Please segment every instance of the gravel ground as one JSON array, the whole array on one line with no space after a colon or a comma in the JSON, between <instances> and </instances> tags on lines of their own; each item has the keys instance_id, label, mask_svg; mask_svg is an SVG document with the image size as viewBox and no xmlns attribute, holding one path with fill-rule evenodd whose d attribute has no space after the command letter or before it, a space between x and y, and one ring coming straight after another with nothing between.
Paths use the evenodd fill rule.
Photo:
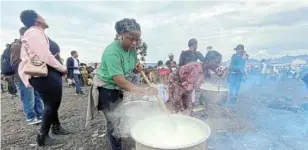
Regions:
<instances>
[{"instance_id":1,"label":"gravel ground","mask_svg":"<svg viewBox=\"0 0 308 150\"><path fill-rule=\"evenodd\" d=\"M254 150L275 149L283 150L294 149L307 149L308 145L308 136L306 130L308 127L308 114L301 110L295 112L278 109L274 109L267 107L281 97L286 97L285 99L291 100L291 104L296 108L303 103L308 103L307 99L302 98L308 95L303 84L298 81L291 80L278 85L273 82L269 82L268 85L260 88L248 82L243 86L241 96L236 105L231 105L219 106L211 104L203 111L194 113L194 116L208 123L212 129L212 133L208 141L208 149L226 150L235 149L250 149ZM72 134L63 138L65 145L41 148L35 147L35 138L40 126L32 126L26 125L19 97L13 99L6 93L2 94L1 99L1 149L8 150L56 149L69 150L108 150L108 145L105 136L101 137L100 135L104 135L105 126L104 121L104 117L100 117L98 120L92 121L91 126L87 129L84 128L87 103L87 98L74 95L74 89L65 87L64 86L63 99L59 112L63 127L69 130ZM133 142L127 139L124 144L124 149L131 149ZM89 88L83 88L86 92Z\"/></svg>"},{"instance_id":2,"label":"gravel ground","mask_svg":"<svg viewBox=\"0 0 308 150\"><path fill-rule=\"evenodd\" d=\"M65 145L61 146L57 146L44 148L37 148L35 145L35 139L38 132L40 126L36 126L26 125L24 116L19 98L10 99L12 98L5 94L2 95L1 104L1 118L1 149L8 150L19 150L46 149L81 150L108 149L106 139L98 136L103 134L105 126L103 117L101 117L97 120L93 121L89 129L84 129L86 112L87 102L87 98L85 97L76 96L73 89L71 88L64 87L63 98L59 112L60 116L60 120L64 128L68 129L72 134L65 137L60 137L65 141ZM87 94L88 88L84 88ZM98 135L98 130L100 131Z\"/></svg>"}]
</instances>

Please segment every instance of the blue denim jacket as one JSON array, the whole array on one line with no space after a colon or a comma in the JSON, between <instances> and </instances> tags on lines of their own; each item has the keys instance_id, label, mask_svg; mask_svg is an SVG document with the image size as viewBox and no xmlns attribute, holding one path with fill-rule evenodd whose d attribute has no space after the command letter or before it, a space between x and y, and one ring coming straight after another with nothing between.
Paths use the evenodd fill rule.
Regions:
<instances>
[{"instance_id":1,"label":"blue denim jacket","mask_svg":"<svg viewBox=\"0 0 308 150\"><path fill-rule=\"evenodd\" d=\"M243 59L241 54L233 54L233 56L232 56L229 70L230 72L241 73L243 74L245 72L244 68L245 70L245 62L247 62Z\"/></svg>"}]
</instances>

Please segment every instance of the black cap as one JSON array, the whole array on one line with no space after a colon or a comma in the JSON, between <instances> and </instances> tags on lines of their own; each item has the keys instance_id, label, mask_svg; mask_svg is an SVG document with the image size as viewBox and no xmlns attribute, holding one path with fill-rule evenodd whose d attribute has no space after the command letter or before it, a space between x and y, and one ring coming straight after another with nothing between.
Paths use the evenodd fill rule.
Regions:
<instances>
[{"instance_id":1,"label":"black cap","mask_svg":"<svg viewBox=\"0 0 308 150\"><path fill-rule=\"evenodd\" d=\"M240 44L239 45L238 44L236 48L233 49L236 50L244 50L244 45Z\"/></svg>"}]
</instances>

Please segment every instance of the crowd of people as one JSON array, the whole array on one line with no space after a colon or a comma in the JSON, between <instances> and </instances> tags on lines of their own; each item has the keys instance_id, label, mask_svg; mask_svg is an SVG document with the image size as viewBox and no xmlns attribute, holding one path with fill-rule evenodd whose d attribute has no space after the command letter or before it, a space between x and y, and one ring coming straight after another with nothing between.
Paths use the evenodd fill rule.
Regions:
<instances>
[{"instance_id":1,"label":"crowd of people","mask_svg":"<svg viewBox=\"0 0 308 150\"><path fill-rule=\"evenodd\" d=\"M62 98L62 87L63 77L74 82L77 95L84 95L81 86L92 84L89 81L89 77L93 76L95 68L86 66L85 64L80 64L78 58L78 54L75 50L71 52L72 57L68 58L65 67L60 56L60 48L58 44L47 36L44 31L49 27L45 20L33 10L26 10L21 13L20 18L24 26L19 29L20 39L15 39L13 43L7 45L7 48L1 58L2 62L1 71L1 80L3 81L7 80L10 94L14 94L11 89L15 89L16 93L18 88L20 93L20 97L27 124L32 125L41 123L41 129L36 139L39 146L59 143L59 141L52 139L49 135L49 131L57 135L66 135L70 133L62 127L58 115L58 110L60 106ZM4 90L4 84L1 84L1 89Z\"/></svg>"},{"instance_id":2,"label":"crowd of people","mask_svg":"<svg viewBox=\"0 0 308 150\"><path fill-rule=\"evenodd\" d=\"M82 91L82 87L85 86L91 86L93 81L93 77L95 76L95 73L100 65L97 63L94 64L94 66L86 66L88 65L84 63L80 63L78 58L79 56L77 51L71 51L71 57L68 58L66 62L66 66L68 71L66 75L65 76L66 82L67 82L69 87L71 87L75 86L75 89L76 95L84 95L86 94Z\"/></svg>"},{"instance_id":3,"label":"crowd of people","mask_svg":"<svg viewBox=\"0 0 308 150\"><path fill-rule=\"evenodd\" d=\"M303 75L307 74L308 69L308 65L300 64L296 64L294 65L290 64L282 66L275 66L271 65L271 66L264 61L266 60L262 60L261 63L261 73L263 77L264 78L277 80L275 81L280 82L287 80L285 79L295 79L300 80L303 76ZM254 70L252 68L248 68L250 69L246 71L248 72L252 72Z\"/></svg>"},{"instance_id":4,"label":"crowd of people","mask_svg":"<svg viewBox=\"0 0 308 150\"><path fill-rule=\"evenodd\" d=\"M185 115L190 115L192 111L194 99L199 99L195 95L195 91L199 89L201 85L215 75L221 78L227 78L229 89L230 102L235 104L239 95L240 86L246 73L245 68L245 64L249 56L245 50L244 45L240 44L234 48L235 52L232 56L229 67L221 67L222 58L222 54L216 50L211 46L206 47L207 52L204 56L198 49L198 43L197 39L193 38L188 41L188 49L182 51L178 63L174 60L174 55L170 52L169 59L166 63L159 61L156 67L144 69L142 64L138 58L138 50L144 47L140 44L142 32L139 23L134 19L130 19L126 18L116 22L115 29L117 34L113 42L106 47L102 55L100 62L93 67L87 65L79 62L77 51L71 51L71 56L66 61L66 65L64 65L60 56L60 46L54 41L44 32L49 27L46 21L38 13L33 10L26 10L21 12L20 19L24 26L19 29L20 37L7 47L11 52L8 58L3 55L4 59L10 63L2 63L2 73L7 76L12 76L20 92L20 96L26 118L26 122L31 125L41 123L41 127L36 139L39 146L51 145L62 142L49 136L49 131L54 134L59 135L66 135L71 133L61 126L58 112L62 99L63 78L65 78L69 85L75 85L75 89L76 95L85 95L82 86L91 85L89 100L95 106L90 109L96 109L103 112L107 121L107 136L112 150L122 150L121 138L114 135L113 132L116 127L115 120L120 119L111 114L115 109L125 98L124 92L128 92L140 95L145 95L149 96L158 95L158 89L151 87L144 88L141 84L147 78L153 83L165 84L168 88L168 100L172 105L172 113L177 113ZM141 77L139 74L144 71L147 76Z\"/></svg>"}]
</instances>

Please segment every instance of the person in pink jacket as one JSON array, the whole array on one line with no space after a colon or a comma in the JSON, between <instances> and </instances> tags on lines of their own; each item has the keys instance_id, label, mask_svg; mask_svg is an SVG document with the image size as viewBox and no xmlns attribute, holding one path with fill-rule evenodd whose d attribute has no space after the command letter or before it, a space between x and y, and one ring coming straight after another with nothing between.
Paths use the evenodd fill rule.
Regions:
<instances>
[{"instance_id":1,"label":"person in pink jacket","mask_svg":"<svg viewBox=\"0 0 308 150\"><path fill-rule=\"evenodd\" d=\"M44 108L42 122L39 135L38 133L36 140L39 146L51 145L60 143L60 140L52 139L49 135L50 127L53 134L62 135L68 134L68 131L67 131L61 127L58 115L58 109L59 109L62 97L62 75L67 72L66 66L64 66L60 60L55 57L60 51L59 46L50 46L50 41L46 35L45 36L44 30L48 28L48 25L44 19L38 14L33 10L26 10L21 12L20 18L25 27L29 28L24 34L22 38L21 59L18 70L20 76L22 81L26 87L32 87L38 92L42 99L44 104ZM33 77L29 75L24 72L24 67L27 61L36 56L40 60L46 63L48 67L48 75L45 77ZM53 50L50 48L53 47Z\"/></svg>"}]
</instances>

